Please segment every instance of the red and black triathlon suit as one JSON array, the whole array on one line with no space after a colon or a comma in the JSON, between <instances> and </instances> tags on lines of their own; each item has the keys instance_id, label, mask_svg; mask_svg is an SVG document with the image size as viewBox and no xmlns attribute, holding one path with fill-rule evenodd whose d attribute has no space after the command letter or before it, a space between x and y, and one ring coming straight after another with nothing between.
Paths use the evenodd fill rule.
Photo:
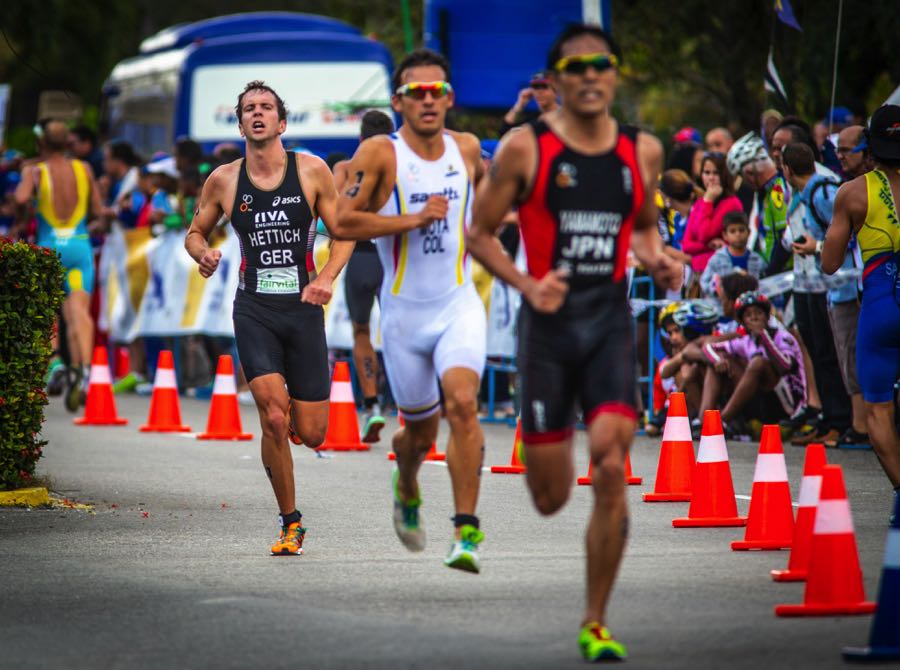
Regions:
<instances>
[{"instance_id":1,"label":"red and black triathlon suit","mask_svg":"<svg viewBox=\"0 0 900 670\"><path fill-rule=\"evenodd\" d=\"M522 390L522 425L524 442L534 444L563 441L572 433L577 399L587 424L604 411L636 418L635 357L630 310L627 298L626 261L634 221L645 195L637 162L636 127L619 125L614 149L604 154L584 155L565 145L544 121L538 120L530 123L538 144L538 168L531 193L518 210L530 275L540 280L551 268L567 268L569 291L561 309L553 314L539 313L524 301L520 313L518 353Z\"/></svg>"},{"instance_id":2,"label":"red and black triathlon suit","mask_svg":"<svg viewBox=\"0 0 900 670\"><path fill-rule=\"evenodd\" d=\"M312 258L315 226L311 210L301 187L295 153L287 152L285 173L279 186L267 191L254 185L242 159L231 221L239 237L242 256L239 279L233 310L234 329L240 359L247 381L266 374L279 373L284 377L291 399L313 402L327 400L330 394L324 312L322 306L300 302L301 294L315 268Z\"/></svg>"}]
</instances>

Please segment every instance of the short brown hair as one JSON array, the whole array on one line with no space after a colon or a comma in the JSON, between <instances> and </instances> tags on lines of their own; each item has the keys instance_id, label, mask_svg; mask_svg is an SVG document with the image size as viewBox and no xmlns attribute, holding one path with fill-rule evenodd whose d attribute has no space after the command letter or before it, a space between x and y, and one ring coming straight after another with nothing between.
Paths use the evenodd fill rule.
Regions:
<instances>
[{"instance_id":1,"label":"short brown hair","mask_svg":"<svg viewBox=\"0 0 900 670\"><path fill-rule=\"evenodd\" d=\"M807 176L815 173L815 157L813 152L807 144L800 142L795 142L785 146L782 151L782 161L796 176Z\"/></svg>"},{"instance_id":2,"label":"short brown hair","mask_svg":"<svg viewBox=\"0 0 900 670\"><path fill-rule=\"evenodd\" d=\"M396 93L397 89L401 86L403 73L407 70L414 67L432 65L443 68L445 80L449 82L451 75L449 63L445 57L439 53L430 49L422 48L413 51L406 55L397 66L393 74L392 81L392 94Z\"/></svg>"},{"instance_id":3,"label":"short brown hair","mask_svg":"<svg viewBox=\"0 0 900 670\"><path fill-rule=\"evenodd\" d=\"M244 97L247 93L255 90L268 92L272 94L276 101L279 120L286 120L287 112L285 103L275 91L263 81L259 80L255 80L246 84L245 88L238 96L235 112L239 122L242 117L242 102Z\"/></svg>"},{"instance_id":4,"label":"short brown hair","mask_svg":"<svg viewBox=\"0 0 900 670\"><path fill-rule=\"evenodd\" d=\"M739 225L749 229L749 225L747 217L743 211L737 210L732 210L725 214L722 221L723 232L727 230L729 226Z\"/></svg>"}]
</instances>

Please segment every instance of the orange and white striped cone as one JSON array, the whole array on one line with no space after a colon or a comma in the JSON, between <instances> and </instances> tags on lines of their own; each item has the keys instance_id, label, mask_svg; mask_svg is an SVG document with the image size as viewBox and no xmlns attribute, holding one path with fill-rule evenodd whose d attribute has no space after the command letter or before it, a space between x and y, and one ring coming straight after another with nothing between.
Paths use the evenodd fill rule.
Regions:
<instances>
[{"instance_id":1,"label":"orange and white striped cone","mask_svg":"<svg viewBox=\"0 0 900 670\"><path fill-rule=\"evenodd\" d=\"M433 441L431 446L425 457L425 461L446 461L446 453L437 451L436 441ZM392 451L387 454L388 460L395 461L396 459L396 454ZM405 421L401 413L399 416L399 423L401 427L405 425Z\"/></svg>"},{"instance_id":2,"label":"orange and white striped cone","mask_svg":"<svg viewBox=\"0 0 900 670\"><path fill-rule=\"evenodd\" d=\"M793 545L786 570L772 570L771 574L774 581L784 582L789 581L802 581L806 579L812 543L814 526L822 481L822 469L826 464L825 448L823 444L814 443L807 445L799 497L799 504L794 532Z\"/></svg>"},{"instance_id":3,"label":"orange and white striped cone","mask_svg":"<svg viewBox=\"0 0 900 670\"><path fill-rule=\"evenodd\" d=\"M221 355L218 362L206 431L197 435L197 439L206 440L249 440L253 438L252 434L243 432L238 402L232 359L230 355Z\"/></svg>"},{"instance_id":4,"label":"orange and white striped cone","mask_svg":"<svg viewBox=\"0 0 900 670\"><path fill-rule=\"evenodd\" d=\"M762 432L760 447L756 463L746 530L744 540L730 543L733 551L790 549L793 541L794 521L790 491L780 434L779 425L765 425Z\"/></svg>"},{"instance_id":5,"label":"orange and white striped cone","mask_svg":"<svg viewBox=\"0 0 900 670\"><path fill-rule=\"evenodd\" d=\"M642 477L633 475L630 457L630 453L626 453L625 466L625 477L627 485L640 485L642 482ZM577 485L591 485L593 470L591 461L589 459L589 466L587 475L582 477L577 477Z\"/></svg>"},{"instance_id":6,"label":"orange and white striped cone","mask_svg":"<svg viewBox=\"0 0 900 670\"><path fill-rule=\"evenodd\" d=\"M661 446L654 491L650 493L643 493L644 502L687 502L691 500L692 485L691 481L695 460L692 438L685 397L682 392L672 392L669 397L669 406Z\"/></svg>"},{"instance_id":7,"label":"orange and white striped cone","mask_svg":"<svg viewBox=\"0 0 900 670\"><path fill-rule=\"evenodd\" d=\"M356 407L348 363L344 361L337 361L334 367L333 378L330 395L329 414L327 431L324 443L316 451L366 451L370 450L370 445L362 442L360 437Z\"/></svg>"},{"instance_id":8,"label":"orange and white striped cone","mask_svg":"<svg viewBox=\"0 0 900 670\"><path fill-rule=\"evenodd\" d=\"M814 532L803 604L776 605L774 613L778 616L833 616L870 614L876 610L876 603L864 600L863 576L860 567L851 512L845 486L841 467L837 465L825 465L822 469L822 488L814 525Z\"/></svg>"},{"instance_id":9,"label":"orange and white striped cone","mask_svg":"<svg viewBox=\"0 0 900 670\"><path fill-rule=\"evenodd\" d=\"M514 474L524 474L526 470L524 459L523 445L521 435L521 418L517 423L511 457L509 465L501 465L491 466L491 473Z\"/></svg>"},{"instance_id":10,"label":"orange and white striped cone","mask_svg":"<svg viewBox=\"0 0 900 670\"><path fill-rule=\"evenodd\" d=\"M674 527L723 527L742 526L747 523L747 518L738 515L726 443L718 410L707 410L704 414L700 443L692 479L693 492L687 518L674 519L672 523Z\"/></svg>"},{"instance_id":11,"label":"orange and white striped cone","mask_svg":"<svg viewBox=\"0 0 900 670\"><path fill-rule=\"evenodd\" d=\"M98 346L94 351L89 376L89 384L86 401L84 416L73 420L76 425L124 425L128 423L127 419L118 417L113 394L107 352L105 348Z\"/></svg>"},{"instance_id":12,"label":"orange and white striped cone","mask_svg":"<svg viewBox=\"0 0 900 670\"><path fill-rule=\"evenodd\" d=\"M172 352L167 350L162 350L159 354L147 424L139 428L140 432L190 432L190 427L181 423L181 416L176 377Z\"/></svg>"}]
</instances>

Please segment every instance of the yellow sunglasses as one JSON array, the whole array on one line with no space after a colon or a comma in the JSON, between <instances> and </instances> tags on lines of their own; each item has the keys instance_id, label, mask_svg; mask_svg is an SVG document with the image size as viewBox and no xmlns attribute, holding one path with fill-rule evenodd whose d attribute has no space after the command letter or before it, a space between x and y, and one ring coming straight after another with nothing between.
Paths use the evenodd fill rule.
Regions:
<instances>
[{"instance_id":1,"label":"yellow sunglasses","mask_svg":"<svg viewBox=\"0 0 900 670\"><path fill-rule=\"evenodd\" d=\"M581 55L564 57L560 59L555 63L554 68L557 72L580 75L585 73L589 67L593 67L599 74L609 69L617 67L619 61L614 54L604 53L593 53Z\"/></svg>"}]
</instances>

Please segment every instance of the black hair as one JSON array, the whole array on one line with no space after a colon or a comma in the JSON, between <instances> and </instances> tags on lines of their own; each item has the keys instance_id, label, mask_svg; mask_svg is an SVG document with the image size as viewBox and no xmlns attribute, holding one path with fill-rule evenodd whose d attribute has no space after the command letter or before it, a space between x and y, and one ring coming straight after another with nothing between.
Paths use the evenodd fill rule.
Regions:
<instances>
[{"instance_id":1,"label":"black hair","mask_svg":"<svg viewBox=\"0 0 900 670\"><path fill-rule=\"evenodd\" d=\"M336 151L328 154L325 160L327 167L328 165L329 170L333 171L334 167L337 163L348 159L348 155L344 152L340 151Z\"/></svg>"},{"instance_id":2,"label":"black hair","mask_svg":"<svg viewBox=\"0 0 900 670\"><path fill-rule=\"evenodd\" d=\"M239 123L242 116L242 102L245 95L249 92L256 90L265 91L271 93L275 97L279 120L286 120L287 114L287 110L284 102L278 94L269 86L263 81L259 80L255 80L246 84L244 90L239 94L235 110Z\"/></svg>"},{"instance_id":3,"label":"black hair","mask_svg":"<svg viewBox=\"0 0 900 670\"><path fill-rule=\"evenodd\" d=\"M556 64L562 57L562 49L567 42L581 35L590 35L600 39L607 43L611 51L616 57L621 65L622 61L622 55L618 45L609 33L598 26L587 24L570 24L557 36L550 49L547 56L547 68L552 71Z\"/></svg>"},{"instance_id":4,"label":"black hair","mask_svg":"<svg viewBox=\"0 0 900 670\"><path fill-rule=\"evenodd\" d=\"M746 228L750 228L746 214L740 210L733 210L728 212L723 216L722 225L723 231L727 230L729 225L741 225Z\"/></svg>"},{"instance_id":5,"label":"black hair","mask_svg":"<svg viewBox=\"0 0 900 670\"><path fill-rule=\"evenodd\" d=\"M772 135L782 129L787 129L791 132L794 142L805 144L812 150L815 161L821 161L821 155L819 150L814 141L812 130L808 124L802 119L796 116L785 116L773 130Z\"/></svg>"},{"instance_id":6,"label":"black hair","mask_svg":"<svg viewBox=\"0 0 900 670\"><path fill-rule=\"evenodd\" d=\"M80 124L71 128L69 132L77 136L80 141L85 141L90 143L92 147L96 147L98 139L96 133L90 128L82 124Z\"/></svg>"},{"instance_id":7,"label":"black hair","mask_svg":"<svg viewBox=\"0 0 900 670\"><path fill-rule=\"evenodd\" d=\"M175 155L183 158L193 165L197 165L203 160L203 150L201 145L192 139L185 137L181 137L176 140L175 147Z\"/></svg>"},{"instance_id":8,"label":"black hair","mask_svg":"<svg viewBox=\"0 0 900 670\"><path fill-rule=\"evenodd\" d=\"M390 116L378 110L368 110L361 119L360 136L363 140L376 135L389 134L393 132L395 128L393 121Z\"/></svg>"},{"instance_id":9,"label":"black hair","mask_svg":"<svg viewBox=\"0 0 900 670\"><path fill-rule=\"evenodd\" d=\"M450 65L446 58L441 54L435 51L425 48L421 48L411 52L404 57L397 66L393 74L392 81L392 93L396 91L402 84L402 76L405 71L414 67L432 65L441 67L444 71L444 80L449 82L451 76Z\"/></svg>"},{"instance_id":10,"label":"black hair","mask_svg":"<svg viewBox=\"0 0 900 670\"><path fill-rule=\"evenodd\" d=\"M752 275L742 272L733 272L724 276L720 277L720 284L723 293L726 298L732 300L736 300L742 293L757 290L759 285L758 279Z\"/></svg>"},{"instance_id":11,"label":"black hair","mask_svg":"<svg viewBox=\"0 0 900 670\"><path fill-rule=\"evenodd\" d=\"M131 144L123 140L115 140L106 145L111 158L121 161L130 167L136 166L140 164L141 160L134 150Z\"/></svg>"},{"instance_id":12,"label":"black hair","mask_svg":"<svg viewBox=\"0 0 900 670\"><path fill-rule=\"evenodd\" d=\"M786 145L782 150L782 161L796 176L805 176L815 174L815 159L812 150L804 143L796 142Z\"/></svg>"}]
</instances>

